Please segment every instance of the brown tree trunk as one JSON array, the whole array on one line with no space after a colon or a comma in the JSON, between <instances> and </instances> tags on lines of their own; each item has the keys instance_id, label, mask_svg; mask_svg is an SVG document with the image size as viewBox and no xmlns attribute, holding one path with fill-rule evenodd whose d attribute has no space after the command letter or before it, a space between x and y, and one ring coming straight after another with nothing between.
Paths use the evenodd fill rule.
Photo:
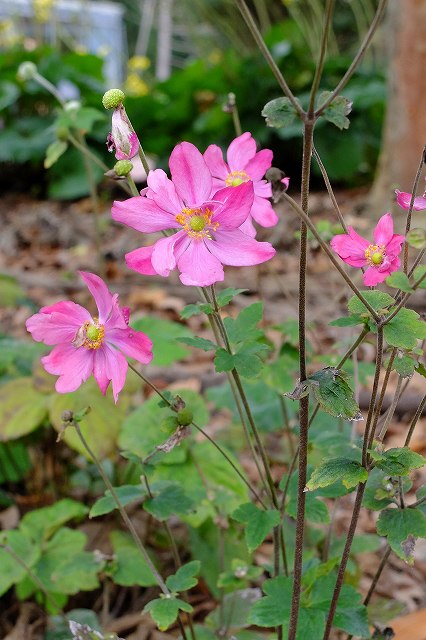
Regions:
<instances>
[{"instance_id":1,"label":"brown tree trunk","mask_svg":"<svg viewBox=\"0 0 426 640\"><path fill-rule=\"evenodd\" d=\"M397 188L407 192L411 191L415 175L426 140L426 0L390 0L385 35L389 52L388 98L381 155L371 198L377 217L382 214L384 209L388 209L394 198L392 189ZM423 180L421 186L423 192L424 185Z\"/></svg>"}]
</instances>

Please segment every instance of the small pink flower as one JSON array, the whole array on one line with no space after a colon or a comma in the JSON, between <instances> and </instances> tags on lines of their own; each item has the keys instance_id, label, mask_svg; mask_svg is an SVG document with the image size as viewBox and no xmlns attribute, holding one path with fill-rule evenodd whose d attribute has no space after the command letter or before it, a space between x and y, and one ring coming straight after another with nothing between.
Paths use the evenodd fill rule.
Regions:
<instances>
[{"instance_id":1,"label":"small pink flower","mask_svg":"<svg viewBox=\"0 0 426 640\"><path fill-rule=\"evenodd\" d=\"M406 237L393 233L393 222L391 213L387 213L380 218L373 232L374 242L373 244L356 233L352 227L348 227L349 234L336 235L331 241L331 248L348 264L355 267L367 267L363 277L364 285L369 286L374 286L384 281L390 274L398 269L400 265L399 256Z\"/></svg>"},{"instance_id":2,"label":"small pink flower","mask_svg":"<svg viewBox=\"0 0 426 640\"><path fill-rule=\"evenodd\" d=\"M224 279L223 265L244 266L259 264L272 258L275 252L270 243L257 241L239 229L248 218L253 201L253 187L251 182L244 182L237 186L219 190L213 195L212 177L202 155L195 146L187 142L182 142L173 149L169 162L172 180L160 169L151 171L148 176L148 189L143 191L143 195L131 198L123 202L113 202L112 217L116 220L144 233L178 229L177 233L160 239L154 245L137 249L126 255L126 264L133 270L146 275L158 274L166 277L175 267L179 269L181 282L186 285L207 286Z\"/></svg>"},{"instance_id":3,"label":"small pink flower","mask_svg":"<svg viewBox=\"0 0 426 640\"><path fill-rule=\"evenodd\" d=\"M111 381L115 403L124 385L128 366L125 355L147 365L152 359L152 342L144 333L136 331L128 326L129 316L129 309L120 307L118 303L118 294L111 294L103 280L96 275L85 272L78 272L93 296L98 309L98 314L95 318L83 307L71 301L63 301L44 308L27 320L26 327L36 341L49 345L56 345L50 354L41 359L43 366L48 373L59 376L55 386L58 393L68 393L76 390L93 373L101 391L104 395Z\"/></svg>"},{"instance_id":4,"label":"small pink flower","mask_svg":"<svg viewBox=\"0 0 426 640\"><path fill-rule=\"evenodd\" d=\"M204 153L204 159L213 177L213 189L216 190L225 187L237 186L248 181L253 181L254 198L250 213L250 217L244 225L243 230L251 235L255 234L254 228L251 223L251 217L263 227L271 227L278 223L278 218L269 200L272 195L271 186L266 180L262 179L266 172L271 166L273 154L271 150L266 149L256 152L256 142L248 131L231 141L227 151L227 163L224 161L222 151L217 145L210 145Z\"/></svg>"},{"instance_id":5,"label":"small pink flower","mask_svg":"<svg viewBox=\"0 0 426 640\"><path fill-rule=\"evenodd\" d=\"M111 131L108 135L107 140L107 147L109 152L115 152L115 156L117 160L127 160L133 158L138 154L139 146L139 141L137 136L133 129L124 107L121 103L114 110L112 117Z\"/></svg>"},{"instance_id":6,"label":"small pink flower","mask_svg":"<svg viewBox=\"0 0 426 640\"><path fill-rule=\"evenodd\" d=\"M399 204L399 206L406 210L408 210L410 206L412 195L411 193L402 192L398 190L395 190L397 203ZM414 197L413 210L421 211L426 209L426 190L423 196Z\"/></svg>"}]
</instances>

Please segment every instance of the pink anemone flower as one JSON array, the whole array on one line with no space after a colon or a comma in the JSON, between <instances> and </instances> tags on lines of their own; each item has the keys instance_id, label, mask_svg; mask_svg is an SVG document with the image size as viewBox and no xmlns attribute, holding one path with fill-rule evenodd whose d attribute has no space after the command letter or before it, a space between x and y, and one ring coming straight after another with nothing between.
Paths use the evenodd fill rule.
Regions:
<instances>
[{"instance_id":1,"label":"pink anemone flower","mask_svg":"<svg viewBox=\"0 0 426 640\"><path fill-rule=\"evenodd\" d=\"M243 226L243 230L251 235L255 235L255 231L251 221L251 217L259 224L264 227L270 227L277 224L278 218L269 200L272 195L271 185L263 178L267 170L271 168L273 154L271 150L266 149L256 152L256 142L248 131L233 140L229 146L226 153L227 162L224 161L222 151L217 145L209 145L204 154L204 159L213 177L213 186L215 190L225 187L233 187L249 181L253 181L254 195L253 204L250 211L250 217ZM288 186L288 179L284 186Z\"/></svg>"},{"instance_id":2,"label":"pink anemone flower","mask_svg":"<svg viewBox=\"0 0 426 640\"><path fill-rule=\"evenodd\" d=\"M246 266L262 263L274 257L275 251L270 243L257 241L239 229L248 217L253 201L253 187L251 182L245 182L238 186L222 189L212 195L213 188L211 174L199 150L192 143L182 142L173 149L169 162L172 180L168 179L164 171L158 169L150 172L147 179L148 187L141 195L122 202L113 202L112 218L143 233L179 229L176 233L157 240L154 245L137 249L126 255L126 264L133 270L146 275L158 274L165 277L175 268L179 269L181 282L186 285L207 286L224 279L223 265Z\"/></svg>"},{"instance_id":3,"label":"pink anemone flower","mask_svg":"<svg viewBox=\"0 0 426 640\"><path fill-rule=\"evenodd\" d=\"M406 210L410 209L410 206L412 195L411 193L402 192L398 190L395 190L396 195L396 199L399 206ZM414 198L413 206L413 210L421 211L426 209L426 190L423 196L419 196Z\"/></svg>"},{"instance_id":4,"label":"pink anemone flower","mask_svg":"<svg viewBox=\"0 0 426 640\"><path fill-rule=\"evenodd\" d=\"M99 313L94 317L83 307L71 301L64 301L45 307L26 321L26 327L36 341L49 345L56 345L50 354L41 359L43 366L48 373L59 376L55 388L60 393L68 393L74 391L93 374L100 389L104 396L111 381L115 403L124 385L128 366L126 356L147 365L152 359L152 342L144 333L129 328L129 309L120 307L118 303L118 294L111 294L102 279L96 275L85 272L79 272L94 298Z\"/></svg>"},{"instance_id":5,"label":"pink anemone flower","mask_svg":"<svg viewBox=\"0 0 426 640\"><path fill-rule=\"evenodd\" d=\"M406 237L393 233L393 221L391 213L387 213L380 218L373 232L374 244L370 242L357 234L352 227L348 227L349 234L336 235L331 241L331 248L348 264L355 267L367 267L363 277L364 285L369 286L374 286L384 281L390 274L398 269L400 265L399 256Z\"/></svg>"}]
</instances>

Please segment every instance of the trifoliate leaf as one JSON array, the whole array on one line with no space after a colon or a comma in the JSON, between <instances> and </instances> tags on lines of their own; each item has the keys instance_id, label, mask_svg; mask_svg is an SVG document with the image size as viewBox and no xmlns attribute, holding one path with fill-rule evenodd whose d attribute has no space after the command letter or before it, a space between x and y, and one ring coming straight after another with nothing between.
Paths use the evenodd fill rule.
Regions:
<instances>
[{"instance_id":1,"label":"trifoliate leaf","mask_svg":"<svg viewBox=\"0 0 426 640\"><path fill-rule=\"evenodd\" d=\"M384 325L383 334L386 341L389 345L409 350L413 349L416 346L417 340L422 340L426 338L426 324L414 310L405 308L402 308L395 317L391 319L388 323Z\"/></svg>"},{"instance_id":2,"label":"trifoliate leaf","mask_svg":"<svg viewBox=\"0 0 426 640\"><path fill-rule=\"evenodd\" d=\"M349 128L350 122L347 117L352 109L352 101L343 96L336 96L322 114L324 118L335 125L341 130ZM331 94L330 91L323 91L318 98L318 107L321 107L328 99Z\"/></svg>"},{"instance_id":3,"label":"trifoliate leaf","mask_svg":"<svg viewBox=\"0 0 426 640\"><path fill-rule=\"evenodd\" d=\"M407 447L403 447L399 448L392 448L382 453L378 451L370 451L370 455L375 461L375 465L390 476L407 476L413 469L422 468L426 461L423 456L411 450Z\"/></svg>"},{"instance_id":4,"label":"trifoliate leaf","mask_svg":"<svg viewBox=\"0 0 426 640\"><path fill-rule=\"evenodd\" d=\"M154 497L145 501L143 508L160 521L166 520L173 515L183 515L189 513L195 509L195 504L184 491L180 485L169 482L158 483L160 486L159 491L156 495L155 485L151 486Z\"/></svg>"},{"instance_id":5,"label":"trifoliate leaf","mask_svg":"<svg viewBox=\"0 0 426 640\"><path fill-rule=\"evenodd\" d=\"M252 503L246 503L237 508L231 516L237 521L245 524L245 537L249 552L253 552L264 540L273 527L278 525L281 519L279 511L274 509L266 510L260 509Z\"/></svg>"},{"instance_id":6,"label":"trifoliate leaf","mask_svg":"<svg viewBox=\"0 0 426 640\"><path fill-rule=\"evenodd\" d=\"M179 568L175 575L169 576L166 580L167 587L173 592L180 592L188 590L195 586L198 581L195 576L199 573L201 565L200 561L196 560L188 563Z\"/></svg>"},{"instance_id":7,"label":"trifoliate leaf","mask_svg":"<svg viewBox=\"0 0 426 640\"><path fill-rule=\"evenodd\" d=\"M151 601L143 608L143 613L149 612L156 623L160 631L165 631L177 618L180 610L190 613L193 609L191 605L180 599L171 596L165 596Z\"/></svg>"},{"instance_id":8,"label":"trifoliate leaf","mask_svg":"<svg viewBox=\"0 0 426 640\"><path fill-rule=\"evenodd\" d=\"M390 295L382 291L370 290L361 291L363 296L374 310L380 314L394 303L396 302ZM370 316L370 312L360 300L357 296L352 296L348 302L348 309L351 314L361 314Z\"/></svg>"},{"instance_id":9,"label":"trifoliate leaf","mask_svg":"<svg viewBox=\"0 0 426 640\"><path fill-rule=\"evenodd\" d=\"M219 307L223 307L227 305L234 297L240 294L248 291L248 289L241 289L227 288L217 293L216 299Z\"/></svg>"},{"instance_id":10,"label":"trifoliate leaf","mask_svg":"<svg viewBox=\"0 0 426 640\"><path fill-rule=\"evenodd\" d=\"M360 463L349 458L341 457L323 461L320 466L314 470L305 488L311 491L321 487L326 487L341 479L345 487L350 488L355 486L359 483L368 481L368 472Z\"/></svg>"},{"instance_id":11,"label":"trifoliate leaf","mask_svg":"<svg viewBox=\"0 0 426 640\"><path fill-rule=\"evenodd\" d=\"M141 484L137 485L124 485L115 488L115 492L121 504L125 506L133 502L142 500L146 494L145 488ZM92 507L89 514L89 518L95 517L109 513L118 507L109 490L107 490L104 496L97 500Z\"/></svg>"},{"instance_id":12,"label":"trifoliate leaf","mask_svg":"<svg viewBox=\"0 0 426 640\"><path fill-rule=\"evenodd\" d=\"M382 511L377 522L377 533L382 536L387 536L388 542L394 552L402 559L411 565L414 563L413 553L414 543L414 539L418 537L426 537L426 516L421 510L414 508L407 508L403 509L387 509Z\"/></svg>"},{"instance_id":13,"label":"trifoliate leaf","mask_svg":"<svg viewBox=\"0 0 426 640\"><path fill-rule=\"evenodd\" d=\"M178 342L180 342L196 348L202 349L204 351L210 351L215 350L219 347L210 340L198 337L182 337L178 338Z\"/></svg>"},{"instance_id":14,"label":"trifoliate leaf","mask_svg":"<svg viewBox=\"0 0 426 640\"><path fill-rule=\"evenodd\" d=\"M297 114L295 109L287 97L280 97L270 101L263 107L261 114L265 119L266 125L270 127L282 128L291 124L294 120Z\"/></svg>"}]
</instances>

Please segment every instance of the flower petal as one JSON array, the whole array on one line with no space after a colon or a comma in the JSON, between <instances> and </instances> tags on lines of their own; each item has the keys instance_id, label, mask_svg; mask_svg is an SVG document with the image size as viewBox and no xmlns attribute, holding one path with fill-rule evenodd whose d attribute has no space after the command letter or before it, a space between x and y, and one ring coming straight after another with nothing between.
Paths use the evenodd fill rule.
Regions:
<instances>
[{"instance_id":1,"label":"flower petal","mask_svg":"<svg viewBox=\"0 0 426 640\"><path fill-rule=\"evenodd\" d=\"M248 217L239 228L243 233L253 238L256 236L256 230L253 224L251 215L248 216Z\"/></svg>"},{"instance_id":2,"label":"flower petal","mask_svg":"<svg viewBox=\"0 0 426 640\"><path fill-rule=\"evenodd\" d=\"M26 322L26 328L31 334L34 340L49 345L59 344L65 342L71 342L74 338L78 329L87 321L91 321L91 315L86 309L70 301L63 301L50 306L44 307L40 311L29 318Z\"/></svg>"},{"instance_id":3,"label":"flower petal","mask_svg":"<svg viewBox=\"0 0 426 640\"><path fill-rule=\"evenodd\" d=\"M119 222L144 233L149 233L169 229L176 228L177 224L174 216L167 211L159 207L154 200L145 196L136 196L123 201L114 201L112 209L112 217L115 221ZM176 213L180 212L179 208Z\"/></svg>"},{"instance_id":4,"label":"flower petal","mask_svg":"<svg viewBox=\"0 0 426 640\"><path fill-rule=\"evenodd\" d=\"M398 190L395 190L397 203L404 209L407 210L409 209L412 195L411 193L402 192ZM422 196L415 197L413 205L413 209L419 211L426 209L426 198L424 195Z\"/></svg>"},{"instance_id":5,"label":"flower petal","mask_svg":"<svg viewBox=\"0 0 426 640\"><path fill-rule=\"evenodd\" d=\"M124 387L128 366L127 361L123 354L105 344L102 347L104 353L105 361L105 369L106 375L112 382L112 389L115 403L117 403L118 395Z\"/></svg>"},{"instance_id":6,"label":"flower petal","mask_svg":"<svg viewBox=\"0 0 426 640\"><path fill-rule=\"evenodd\" d=\"M182 201L177 195L174 183L169 179L164 171L160 169L157 169L149 172L147 180L149 188L149 197L163 210L170 213L174 216L182 211L183 205Z\"/></svg>"},{"instance_id":7,"label":"flower petal","mask_svg":"<svg viewBox=\"0 0 426 640\"><path fill-rule=\"evenodd\" d=\"M190 239L185 231L180 231L172 236L163 238L157 241L154 246L151 259L153 267L158 274L167 277L176 266L177 259L176 252L178 250L182 251L188 246Z\"/></svg>"},{"instance_id":8,"label":"flower petal","mask_svg":"<svg viewBox=\"0 0 426 640\"><path fill-rule=\"evenodd\" d=\"M93 350L84 349L84 347L76 348L71 344L60 344L55 347L49 355L42 358L41 361L46 371L49 373L60 376L56 382L55 387L59 393L68 393L74 391L79 388L82 383L88 379L93 371L93 363L94 357Z\"/></svg>"},{"instance_id":9,"label":"flower petal","mask_svg":"<svg viewBox=\"0 0 426 640\"><path fill-rule=\"evenodd\" d=\"M142 331L137 331L130 327L126 329L111 329L105 332L105 336L106 342L112 344L128 357L132 358L144 364L148 364L152 359L152 342Z\"/></svg>"},{"instance_id":10,"label":"flower petal","mask_svg":"<svg viewBox=\"0 0 426 640\"><path fill-rule=\"evenodd\" d=\"M386 247L386 254L389 256L395 256L399 255L402 249L402 246L405 241L405 236L396 234L394 234L389 242Z\"/></svg>"},{"instance_id":11,"label":"flower petal","mask_svg":"<svg viewBox=\"0 0 426 640\"><path fill-rule=\"evenodd\" d=\"M212 218L212 222L219 223L221 229L235 229L241 226L250 213L254 197L253 186L252 182L247 182L234 187L228 187L219 191L213 196L213 200L218 200L223 202L222 206L218 206Z\"/></svg>"},{"instance_id":12,"label":"flower petal","mask_svg":"<svg viewBox=\"0 0 426 640\"><path fill-rule=\"evenodd\" d=\"M374 230L373 235L375 243L379 245L387 245L392 238L393 234L393 221L391 213L385 213L379 220Z\"/></svg>"},{"instance_id":13,"label":"flower petal","mask_svg":"<svg viewBox=\"0 0 426 640\"><path fill-rule=\"evenodd\" d=\"M271 227L277 224L278 220L278 217L271 204L267 199L255 195L253 203L250 214L254 219L257 223L264 227Z\"/></svg>"},{"instance_id":14,"label":"flower petal","mask_svg":"<svg viewBox=\"0 0 426 640\"><path fill-rule=\"evenodd\" d=\"M169 161L172 178L178 196L190 207L203 204L210 197L212 189L212 178L209 170L200 151L192 144L188 142L182 142L175 147L172 152Z\"/></svg>"},{"instance_id":15,"label":"flower petal","mask_svg":"<svg viewBox=\"0 0 426 640\"><path fill-rule=\"evenodd\" d=\"M208 147L203 155L205 161L212 175L216 178L222 179L220 181L225 181L227 176L230 172L228 167L225 162L223 158L223 154L221 148L218 146L213 144Z\"/></svg>"},{"instance_id":16,"label":"flower petal","mask_svg":"<svg viewBox=\"0 0 426 640\"><path fill-rule=\"evenodd\" d=\"M113 304L115 304L118 298L117 294L112 294L103 280L99 276L87 272L79 271L79 274L87 286L95 301L98 309L99 323L104 324L108 318L111 312Z\"/></svg>"},{"instance_id":17,"label":"flower petal","mask_svg":"<svg viewBox=\"0 0 426 640\"><path fill-rule=\"evenodd\" d=\"M272 196L272 188L270 183L265 180L260 180L258 181L253 183L255 196L256 195L265 198L271 198Z\"/></svg>"},{"instance_id":18,"label":"flower petal","mask_svg":"<svg viewBox=\"0 0 426 640\"><path fill-rule=\"evenodd\" d=\"M330 243L332 249L348 264L355 267L362 267L366 265L365 251L369 245L368 241L357 234L352 227L348 227L349 234L340 234L333 237Z\"/></svg>"},{"instance_id":19,"label":"flower petal","mask_svg":"<svg viewBox=\"0 0 426 640\"><path fill-rule=\"evenodd\" d=\"M377 267L370 266L363 275L363 281L366 286L375 286L384 281L388 277L389 273L387 272L380 272Z\"/></svg>"},{"instance_id":20,"label":"flower petal","mask_svg":"<svg viewBox=\"0 0 426 640\"><path fill-rule=\"evenodd\" d=\"M199 286L208 286L224 279L224 273L222 265L219 260L210 253L206 246L205 241L199 240L193 240L189 245L184 253L182 253L177 262L178 268L181 273L180 278L181 282L186 285Z\"/></svg>"},{"instance_id":21,"label":"flower petal","mask_svg":"<svg viewBox=\"0 0 426 640\"><path fill-rule=\"evenodd\" d=\"M255 154L255 156L244 166L244 170L248 175L253 182L255 182L263 178L267 170L271 168L273 156L273 152L268 149L264 149Z\"/></svg>"},{"instance_id":22,"label":"flower petal","mask_svg":"<svg viewBox=\"0 0 426 640\"><path fill-rule=\"evenodd\" d=\"M215 240L206 240L205 242L209 251L225 265L240 266L248 266L262 263L272 258L275 254L275 250L269 242L258 242L253 238L245 234L241 230L237 229L232 231L221 232L219 231L215 233Z\"/></svg>"},{"instance_id":23,"label":"flower petal","mask_svg":"<svg viewBox=\"0 0 426 640\"><path fill-rule=\"evenodd\" d=\"M157 273L152 265L152 255L155 245L150 245L152 246L138 248L126 254L125 257L126 265L132 270L145 275L157 275Z\"/></svg>"},{"instance_id":24,"label":"flower petal","mask_svg":"<svg viewBox=\"0 0 426 640\"><path fill-rule=\"evenodd\" d=\"M100 348L94 352L94 364L93 371L95 379L103 395L105 395L110 382L106 372L107 368L106 360L105 355L104 348Z\"/></svg>"},{"instance_id":25,"label":"flower petal","mask_svg":"<svg viewBox=\"0 0 426 640\"><path fill-rule=\"evenodd\" d=\"M252 137L250 132L246 132L233 140L229 146L227 152L227 161L230 168L231 172L235 171L242 170L255 155L256 153L256 142Z\"/></svg>"}]
</instances>

